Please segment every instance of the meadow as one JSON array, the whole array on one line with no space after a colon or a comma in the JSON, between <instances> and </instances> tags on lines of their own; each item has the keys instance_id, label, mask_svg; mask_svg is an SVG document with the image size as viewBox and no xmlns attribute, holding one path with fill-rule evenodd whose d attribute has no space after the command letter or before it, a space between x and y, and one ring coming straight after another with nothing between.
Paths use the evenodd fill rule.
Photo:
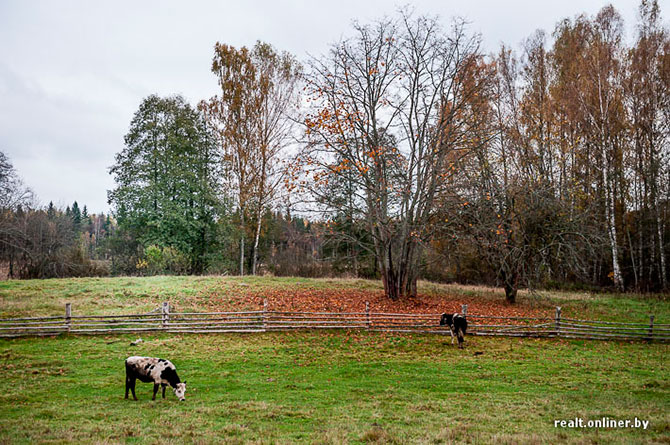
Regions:
<instances>
[{"instance_id":1,"label":"meadow","mask_svg":"<svg viewBox=\"0 0 670 445\"><path fill-rule=\"evenodd\" d=\"M165 301L181 310L232 310L257 309L261 307L263 298L270 299L270 308L290 306L295 309L344 311L362 309L366 300L371 302L371 310L379 309L414 312L418 310L443 312L441 308L459 310L462 304L469 304L470 312L490 314L500 312L506 315L543 313L553 314L556 306L561 306L564 317L612 320L630 319L636 322L647 322L651 313L655 315L657 323L670 322L670 294L652 294L647 295L556 291L519 292L518 303L513 306L505 304L503 289L481 286L452 285L420 281L418 299L393 302L384 297L381 281L358 279L314 279L293 277L154 276L150 277L83 278L37 280L16 280L0 281L0 317L63 315L65 303L72 303L74 313L88 314L135 313L153 310Z\"/></svg>"},{"instance_id":2,"label":"meadow","mask_svg":"<svg viewBox=\"0 0 670 445\"><path fill-rule=\"evenodd\" d=\"M670 345L638 342L614 342L467 337L464 351L452 346L448 338L434 335L404 335L359 331L309 332L215 335L146 335L138 346L130 346L138 335L3 339L0 344L0 443L296 443L623 443L670 443ZM0 282L0 314L4 316L60 313L66 300L87 313L114 313L153 308L159 301L170 300L183 307L212 308L212 301L236 307L256 304L256 295L287 292L349 295L351 299L379 293L378 283L370 281L200 277L131 278L16 281ZM523 295L516 310L549 310L557 301L570 311L612 319L624 313L644 320L653 309L659 322L668 321L668 300L664 297L551 293L544 296ZM148 355L170 358L187 384L187 400L181 404L170 392L166 400L151 401L151 384L137 384L138 401L124 400L124 358L130 355ZM502 298L495 289L421 284L422 302L443 300L492 305ZM637 418L651 422L648 429L556 428L553 421L578 417L588 420L607 418L621 420Z\"/></svg>"}]
</instances>

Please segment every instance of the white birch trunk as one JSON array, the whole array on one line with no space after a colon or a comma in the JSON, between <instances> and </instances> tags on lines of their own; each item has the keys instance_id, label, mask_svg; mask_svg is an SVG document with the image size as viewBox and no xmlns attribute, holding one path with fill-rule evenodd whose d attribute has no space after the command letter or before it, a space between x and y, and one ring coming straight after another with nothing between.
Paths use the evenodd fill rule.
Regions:
<instances>
[{"instance_id":1,"label":"white birch trunk","mask_svg":"<svg viewBox=\"0 0 670 445\"><path fill-rule=\"evenodd\" d=\"M660 216L658 198L655 203L656 209L656 218L658 238L659 245L660 259L660 275L662 287L664 289L666 289L667 285L666 262L666 258L664 249L663 230L664 229L663 222Z\"/></svg>"},{"instance_id":2,"label":"white birch trunk","mask_svg":"<svg viewBox=\"0 0 670 445\"><path fill-rule=\"evenodd\" d=\"M257 269L258 248L261 228L262 218L262 206L259 206L257 217L257 224L256 228L254 244L253 248L252 271L252 275L256 275Z\"/></svg>"},{"instance_id":3,"label":"white birch trunk","mask_svg":"<svg viewBox=\"0 0 670 445\"><path fill-rule=\"evenodd\" d=\"M615 285L618 290L623 290L623 281L618 257L619 255L617 240L617 234L614 209L615 207L614 191L613 189L614 185L610 181L607 165L603 165L603 179L606 196L606 211L607 229L610 243L612 258L613 280Z\"/></svg>"},{"instance_id":4,"label":"white birch trunk","mask_svg":"<svg viewBox=\"0 0 670 445\"><path fill-rule=\"evenodd\" d=\"M244 274L245 246L245 237L244 230L245 232L244 221L244 214L241 208L241 226L242 232L240 240L240 264L239 262L240 270L240 275L243 276Z\"/></svg>"}]
</instances>

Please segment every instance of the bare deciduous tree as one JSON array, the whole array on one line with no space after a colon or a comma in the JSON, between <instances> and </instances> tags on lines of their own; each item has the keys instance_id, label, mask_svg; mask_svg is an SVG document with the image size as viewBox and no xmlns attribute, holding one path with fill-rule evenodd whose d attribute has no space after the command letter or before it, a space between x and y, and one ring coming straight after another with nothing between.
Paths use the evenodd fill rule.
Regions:
<instances>
[{"instance_id":1,"label":"bare deciduous tree","mask_svg":"<svg viewBox=\"0 0 670 445\"><path fill-rule=\"evenodd\" d=\"M353 180L355 199L359 202L357 218L365 222L372 237L372 245L378 261L386 295L393 299L415 295L423 247L433 236L438 197L445 186L450 162L466 154L469 148L468 133L478 122L467 108L472 105L470 99L480 92L483 83L472 75L479 63L479 37L468 34L464 21L454 21L447 33L435 19L402 11L397 19L385 19L368 26L355 24L355 36L332 47L329 55L313 62L308 81L312 107L306 122L309 142L301 158L310 183L321 184L346 175ZM328 195L320 194L318 187L311 187L321 205L327 209L337 205Z\"/></svg>"}]
</instances>

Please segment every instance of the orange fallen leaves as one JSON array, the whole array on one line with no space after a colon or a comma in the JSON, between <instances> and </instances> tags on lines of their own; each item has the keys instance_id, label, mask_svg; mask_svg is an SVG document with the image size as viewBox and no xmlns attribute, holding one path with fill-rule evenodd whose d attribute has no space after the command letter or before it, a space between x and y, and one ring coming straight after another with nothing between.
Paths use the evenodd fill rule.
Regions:
<instances>
[{"instance_id":1,"label":"orange fallen leaves","mask_svg":"<svg viewBox=\"0 0 670 445\"><path fill-rule=\"evenodd\" d=\"M263 309L263 300L267 298L268 310L283 311L326 312L365 312L365 302L369 302L370 312L437 314L444 312L461 312L461 304L468 304L468 313L495 316L538 317L551 315L540 309L529 308L518 305L514 306L507 304L502 297L498 300L475 296L419 294L416 298L407 298L396 301L386 298L381 290L331 289L300 288L296 289L258 289L239 287L233 291L227 290L225 296L214 292L210 295L209 306L215 311L258 310Z\"/></svg>"}]
</instances>

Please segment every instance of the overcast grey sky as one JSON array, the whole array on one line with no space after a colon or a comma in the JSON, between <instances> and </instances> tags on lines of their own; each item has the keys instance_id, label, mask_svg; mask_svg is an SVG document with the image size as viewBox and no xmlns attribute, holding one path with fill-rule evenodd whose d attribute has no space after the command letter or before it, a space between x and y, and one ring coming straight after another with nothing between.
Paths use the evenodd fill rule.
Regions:
<instances>
[{"instance_id":1,"label":"overcast grey sky","mask_svg":"<svg viewBox=\"0 0 670 445\"><path fill-rule=\"evenodd\" d=\"M317 55L324 53L330 44L349 34L353 18L363 22L394 12L400 4L411 4L420 13L438 14L444 22L456 15L470 20L472 31L481 32L486 52L494 52L502 41L517 48L521 41L539 27L550 32L559 19L583 13L594 14L608 2L601 0L424 0L409 2L350 0L319 2L314 0L274 1L67 1L0 0L0 149L9 155L19 173L43 203L54 202L63 206L76 200L92 212L107 211L106 191L114 186L107 169L113 162L114 154L123 148L123 137L134 112L144 97L153 93L164 95L180 93L193 104L216 93L216 82L209 70L214 43L218 41L238 46L253 45L256 40L264 40L305 60L308 54ZM633 36L638 0L613 0L614 5L626 20L628 36ZM668 18L670 0L660 0L663 17Z\"/></svg>"}]
</instances>

